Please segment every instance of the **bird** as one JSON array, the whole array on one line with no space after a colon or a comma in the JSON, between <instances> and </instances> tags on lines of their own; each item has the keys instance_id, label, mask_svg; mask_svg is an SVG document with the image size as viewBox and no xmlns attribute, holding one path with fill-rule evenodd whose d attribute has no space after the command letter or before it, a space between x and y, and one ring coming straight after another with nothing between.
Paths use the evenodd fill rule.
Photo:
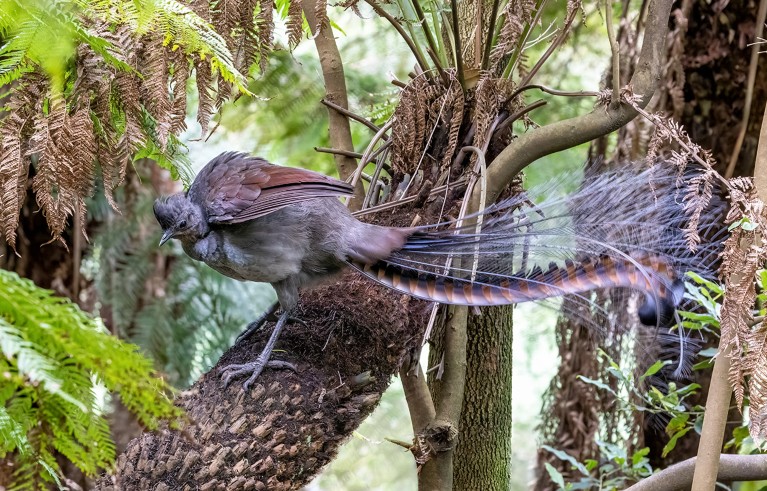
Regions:
<instances>
[{"instance_id":1,"label":"bird","mask_svg":"<svg viewBox=\"0 0 767 491\"><path fill-rule=\"evenodd\" d=\"M625 287L645 293L637 314L645 325L671 325L684 291L684 275L688 270L711 276L727 230L722 224L728 208L725 199L717 197L694 228L708 239L691 250L682 231L692 223L680 201L679 176L671 170L623 170L608 172L587 180L578 191L564 198L552 198L532 207L527 197L513 196L459 222L453 220L417 227L385 227L359 221L338 198L354 195L352 185L310 170L280 166L242 152L224 152L210 161L199 173L188 190L154 201L154 214L163 231L160 245L177 238L186 254L234 280L270 283L276 292L281 312L266 346L253 362L223 366L222 373L227 385L236 377L250 375L242 387L247 390L265 368L294 368L290 363L271 359L272 350L298 302L299 291L350 267L373 281L414 297L448 304L486 306L532 301L568 294L587 300L586 293L602 288ZM264 324L274 308L249 325L238 341Z\"/></svg>"}]
</instances>

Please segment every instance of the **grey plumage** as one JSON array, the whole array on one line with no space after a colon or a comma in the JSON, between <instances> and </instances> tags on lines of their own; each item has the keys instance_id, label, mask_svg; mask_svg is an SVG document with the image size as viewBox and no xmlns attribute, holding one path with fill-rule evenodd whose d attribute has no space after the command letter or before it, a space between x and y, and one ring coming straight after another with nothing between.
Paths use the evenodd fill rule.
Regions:
<instances>
[{"instance_id":1,"label":"grey plumage","mask_svg":"<svg viewBox=\"0 0 767 491\"><path fill-rule=\"evenodd\" d=\"M528 207L523 199L515 196L483 212L484 225L481 230L466 227L456 230L447 223L413 228L393 228L361 223L336 198L353 193L349 184L309 171L271 165L262 159L230 152L213 159L198 175L188 193L180 193L155 203L154 212L164 232L161 244L173 237L179 239L186 253L227 276L244 281L269 282L275 289L283 312L264 351L254 363L227 367L227 378L250 372L249 384L269 362L269 354L296 304L299 290L352 265L377 282L415 296L450 303L476 305L512 303L615 286L635 288L645 292L647 299L640 312L644 322L666 323L679 300L681 277L688 270L709 274L726 233L722 222L728 206L719 196L697 228L708 238L696 252L688 250L682 231L689 221L677 188L678 175L663 168L642 172L625 170L597 177L569 198L555 198L535 207ZM532 266L541 259L550 264L546 270Z\"/></svg>"}]
</instances>

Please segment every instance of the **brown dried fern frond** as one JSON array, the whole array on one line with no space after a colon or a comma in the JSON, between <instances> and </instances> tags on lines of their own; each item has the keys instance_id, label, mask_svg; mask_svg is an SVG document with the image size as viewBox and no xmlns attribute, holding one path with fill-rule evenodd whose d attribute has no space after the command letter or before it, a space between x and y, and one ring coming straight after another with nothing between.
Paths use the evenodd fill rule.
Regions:
<instances>
[{"instance_id":1,"label":"brown dried fern frond","mask_svg":"<svg viewBox=\"0 0 767 491\"><path fill-rule=\"evenodd\" d=\"M473 145L480 148L486 148L492 135L491 130L493 123L498 117L502 109L505 109L513 90L513 83L507 79L492 78L488 76L483 76L477 85L475 94L474 115L474 121L476 129L473 141ZM473 154L471 160L472 165L476 162L477 158L476 154Z\"/></svg>"},{"instance_id":2,"label":"brown dried fern frond","mask_svg":"<svg viewBox=\"0 0 767 491\"><path fill-rule=\"evenodd\" d=\"M6 105L7 112L0 127L0 225L5 241L15 249L17 224L26 193L30 160L28 156L28 138L33 129L33 108L42 105L44 82L33 75L28 75L17 81L17 87L10 95Z\"/></svg>"},{"instance_id":3,"label":"brown dried fern frond","mask_svg":"<svg viewBox=\"0 0 767 491\"><path fill-rule=\"evenodd\" d=\"M53 97L50 102L50 112L46 117L41 110L35 116L35 132L31 139L28 153L36 158L36 172L32 182L32 187L37 201L46 219L54 239L59 239L65 228L67 216L71 215L76 209L68 192L68 185L72 184L75 179L73 171L66 159L65 150L59 146L59 142L64 142L66 118L66 104L62 97Z\"/></svg>"},{"instance_id":4,"label":"brown dried fern frond","mask_svg":"<svg viewBox=\"0 0 767 491\"><path fill-rule=\"evenodd\" d=\"M214 99L212 94L213 74L209 63L204 60L199 60L195 63L196 81L198 92L198 103L197 120L201 127L203 135L207 133L209 123L214 111Z\"/></svg>"},{"instance_id":5,"label":"brown dried fern frond","mask_svg":"<svg viewBox=\"0 0 767 491\"><path fill-rule=\"evenodd\" d=\"M728 223L738 223L725 243L722 261L721 275L725 285L725 295L721 311L721 329L720 352L730 351L731 365L728 377L733 389L738 407L742 408L747 386L749 396L752 425L750 431L754 438L764 439L767 435L767 378L767 356L765 350L765 325L751 326L752 312L756 297L756 283L758 271L763 268L767 258L767 249L757 236L758 231L767 230L767 221L763 204L756 195L752 182L747 179L730 180L729 190L732 203L727 219Z\"/></svg>"},{"instance_id":6,"label":"brown dried fern frond","mask_svg":"<svg viewBox=\"0 0 767 491\"><path fill-rule=\"evenodd\" d=\"M291 0L289 6L287 24L287 30L290 48L292 49L296 47L301 40L303 32L303 21L304 17L301 2L298 0Z\"/></svg>"},{"instance_id":7,"label":"brown dried fern frond","mask_svg":"<svg viewBox=\"0 0 767 491\"><path fill-rule=\"evenodd\" d=\"M535 9L535 0L523 0L516 2L508 2L505 7L501 15L505 20L498 37L498 41L492 49L490 55L490 62L489 66L492 73L498 74L503 68L512 52L516 50L521 51L521 47L517 47L519 43L525 41L521 38L525 28L532 20L532 14Z\"/></svg>"},{"instance_id":8,"label":"brown dried fern frond","mask_svg":"<svg viewBox=\"0 0 767 491\"><path fill-rule=\"evenodd\" d=\"M143 47L139 56L140 64L140 72L143 76L143 82L141 86L141 102L154 119L156 124L155 129L156 138L162 150L166 148L171 126L172 110L169 80L169 51L164 45L162 37L158 35L146 36L143 42Z\"/></svg>"},{"instance_id":9,"label":"brown dried fern frond","mask_svg":"<svg viewBox=\"0 0 767 491\"><path fill-rule=\"evenodd\" d=\"M170 102L170 132L177 135L186 130L186 124L185 120L187 109L187 101L186 82L190 74L190 63L182 53L177 50L171 60L172 66Z\"/></svg>"},{"instance_id":10,"label":"brown dried fern frond","mask_svg":"<svg viewBox=\"0 0 767 491\"><path fill-rule=\"evenodd\" d=\"M315 9L314 13L316 17L317 23L316 29L319 30L325 23L329 21L327 13L327 0L317 0L315 5ZM358 15L360 14L359 10L355 4L351 9Z\"/></svg>"},{"instance_id":11,"label":"brown dried fern frond","mask_svg":"<svg viewBox=\"0 0 767 491\"><path fill-rule=\"evenodd\" d=\"M413 80L401 91L399 103L395 109L392 118L392 165L395 170L404 174L412 172L417 163L418 154L422 147L422 143L426 136L427 102L424 91L430 82L424 77L418 77Z\"/></svg>"},{"instance_id":12,"label":"brown dried fern frond","mask_svg":"<svg viewBox=\"0 0 767 491\"><path fill-rule=\"evenodd\" d=\"M450 73L450 85L448 86L443 98L439 101L444 110L443 123L447 129L448 139L442 159L441 165L443 169L450 166L457 150L460 131L463 120L466 102L459 81Z\"/></svg>"}]
</instances>

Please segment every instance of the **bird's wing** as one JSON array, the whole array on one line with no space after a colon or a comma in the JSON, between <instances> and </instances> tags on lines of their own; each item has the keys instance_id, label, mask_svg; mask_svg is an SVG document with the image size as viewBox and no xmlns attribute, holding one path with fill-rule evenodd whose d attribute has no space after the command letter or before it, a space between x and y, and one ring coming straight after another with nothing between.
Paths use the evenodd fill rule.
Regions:
<instances>
[{"instance_id":1,"label":"bird's wing","mask_svg":"<svg viewBox=\"0 0 767 491\"><path fill-rule=\"evenodd\" d=\"M348 196L353 194L353 187L345 182L305 169L285 167L271 164L264 159L237 152L227 152L220 155L207 164L197 176L188 193L190 200L201 205L207 214L209 223L239 223L261 217L294 203L322 197Z\"/></svg>"}]
</instances>

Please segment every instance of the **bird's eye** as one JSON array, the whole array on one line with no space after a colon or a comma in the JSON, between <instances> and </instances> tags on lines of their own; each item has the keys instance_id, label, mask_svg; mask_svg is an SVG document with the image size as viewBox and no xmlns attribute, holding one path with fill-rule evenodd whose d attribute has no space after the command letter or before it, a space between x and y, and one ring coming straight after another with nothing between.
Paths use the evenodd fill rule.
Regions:
<instances>
[{"instance_id":1,"label":"bird's eye","mask_svg":"<svg viewBox=\"0 0 767 491\"><path fill-rule=\"evenodd\" d=\"M179 224L179 228L182 229L186 227L187 226L187 222L186 220L182 220Z\"/></svg>"}]
</instances>

